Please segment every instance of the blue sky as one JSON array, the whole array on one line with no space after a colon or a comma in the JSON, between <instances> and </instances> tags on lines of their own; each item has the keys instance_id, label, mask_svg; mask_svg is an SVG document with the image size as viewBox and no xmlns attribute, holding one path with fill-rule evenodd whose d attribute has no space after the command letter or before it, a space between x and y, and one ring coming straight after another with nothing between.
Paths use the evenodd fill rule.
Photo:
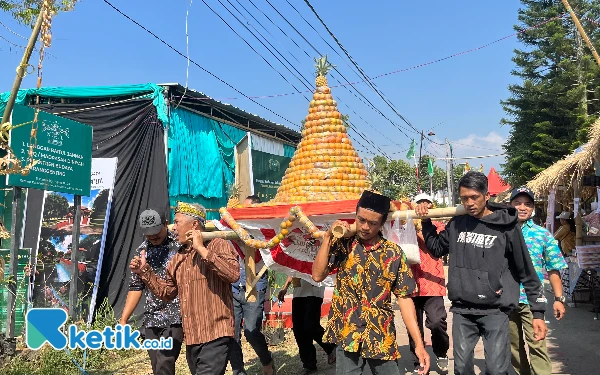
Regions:
<instances>
[{"instance_id":1,"label":"blue sky","mask_svg":"<svg viewBox=\"0 0 600 375\"><path fill-rule=\"evenodd\" d=\"M311 0L312 5L368 76L375 76L429 62L484 45L513 33L520 2L515 0L505 0L497 2L466 0L457 3L439 0L422 2L384 1L365 2L354 0ZM479 50L419 68L376 79L375 83L400 112L418 129L435 131L437 141L451 139L457 156L497 154L510 130L498 124L504 114L499 102L508 96L507 85L517 81L509 74L514 67L512 49L520 47L515 36ZM187 61L116 12L101 0L83 0L73 12L61 14L53 21L53 44L44 65L44 86L113 85L152 82L160 83L177 82L185 85ZM184 0L111 0L113 4L185 54L186 50L186 11L189 6L189 54L192 59L248 95L254 96L290 93L296 91L272 69L199 0L191 2ZM350 114L351 121L389 156L404 157L411 138L419 138L413 130L406 136L341 86L331 90L340 105L341 112ZM300 72L314 83L312 58L317 54L264 0L251 0L303 48L297 47L246 0L238 0L273 34L273 38L248 16L249 22L263 33ZM288 126L284 121L243 97L192 64L189 70L189 86L213 97ZM348 60L337 55L285 0L269 0L320 52L328 54L331 61L352 82L360 80L348 66ZM301 94L255 100L298 124L307 114L308 103ZM0 38L0 90L6 91L10 89L22 51ZM296 87L303 88L223 7L218 0L204 0L219 13ZM408 128L365 83L355 87L390 119ZM289 0L333 47L335 43L302 0ZM503 159L497 157L469 162L475 168L482 162L487 172L492 165L498 168ZM0 36L22 46L27 42L0 25ZM1 14L2 22L21 35L28 35L28 29L14 24L6 14ZM36 76L25 77L23 87L35 86ZM426 144L424 148L443 156L443 150ZM237 0L228 0L242 11ZM233 8L227 0L221 0L224 5ZM373 130L367 123L380 131L384 136Z\"/></svg>"},{"instance_id":2,"label":"blue sky","mask_svg":"<svg viewBox=\"0 0 600 375\"><path fill-rule=\"evenodd\" d=\"M86 207L90 209L92 208L94 200L98 195L101 190L91 190L91 193L89 197L86 197L82 196L81 198L82 202L82 206ZM62 193L58 193L61 195L65 197L68 201L70 206L74 206L74 195L70 194Z\"/></svg>"}]
</instances>

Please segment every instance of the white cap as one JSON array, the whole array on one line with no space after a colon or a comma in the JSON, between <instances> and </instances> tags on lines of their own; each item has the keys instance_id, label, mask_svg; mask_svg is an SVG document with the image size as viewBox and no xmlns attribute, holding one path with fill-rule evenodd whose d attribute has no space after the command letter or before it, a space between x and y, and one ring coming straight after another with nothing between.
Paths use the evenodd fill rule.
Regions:
<instances>
[{"instance_id":1,"label":"white cap","mask_svg":"<svg viewBox=\"0 0 600 375\"><path fill-rule=\"evenodd\" d=\"M433 203L433 200L431 196L425 193L422 193L415 196L414 201L416 203L423 200L430 201L428 202Z\"/></svg>"},{"instance_id":2,"label":"white cap","mask_svg":"<svg viewBox=\"0 0 600 375\"><path fill-rule=\"evenodd\" d=\"M562 213L555 218L560 219L570 219L571 217L571 212L565 211L563 211L564 212L560 212Z\"/></svg>"}]
</instances>

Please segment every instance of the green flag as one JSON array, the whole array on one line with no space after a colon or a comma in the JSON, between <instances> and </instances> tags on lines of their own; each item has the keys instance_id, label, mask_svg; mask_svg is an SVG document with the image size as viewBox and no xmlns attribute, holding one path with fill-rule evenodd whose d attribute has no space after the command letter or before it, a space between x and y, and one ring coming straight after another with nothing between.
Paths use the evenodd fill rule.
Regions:
<instances>
[{"instance_id":1,"label":"green flag","mask_svg":"<svg viewBox=\"0 0 600 375\"><path fill-rule=\"evenodd\" d=\"M432 158L428 158L428 175L431 177L433 177L434 173L434 170Z\"/></svg>"},{"instance_id":2,"label":"green flag","mask_svg":"<svg viewBox=\"0 0 600 375\"><path fill-rule=\"evenodd\" d=\"M407 160L408 159L410 159L414 158L415 152L415 143L414 138L411 142L409 149L406 155Z\"/></svg>"}]
</instances>

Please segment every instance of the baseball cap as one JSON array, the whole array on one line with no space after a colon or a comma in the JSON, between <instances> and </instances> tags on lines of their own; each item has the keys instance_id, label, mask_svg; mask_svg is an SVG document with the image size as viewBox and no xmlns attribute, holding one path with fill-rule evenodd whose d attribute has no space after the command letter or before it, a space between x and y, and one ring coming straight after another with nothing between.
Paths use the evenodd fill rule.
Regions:
<instances>
[{"instance_id":1,"label":"baseball cap","mask_svg":"<svg viewBox=\"0 0 600 375\"><path fill-rule=\"evenodd\" d=\"M563 211L564 212L560 212L562 213L555 218L558 219L570 219L571 217L571 212L567 211Z\"/></svg>"},{"instance_id":2,"label":"baseball cap","mask_svg":"<svg viewBox=\"0 0 600 375\"><path fill-rule=\"evenodd\" d=\"M433 203L433 200L431 196L427 194L423 193L422 193L415 196L414 201L415 203L425 200L431 203Z\"/></svg>"},{"instance_id":3,"label":"baseball cap","mask_svg":"<svg viewBox=\"0 0 600 375\"><path fill-rule=\"evenodd\" d=\"M517 196L522 194L526 195L531 198L531 200L535 202L535 197L533 191L528 188L524 186L520 187L513 190L510 197L510 201L512 202Z\"/></svg>"},{"instance_id":4,"label":"baseball cap","mask_svg":"<svg viewBox=\"0 0 600 375\"><path fill-rule=\"evenodd\" d=\"M139 224L143 234L146 235L156 235L161 231L166 219L164 214L162 215L157 212L157 210L151 209L147 209L140 214L139 220Z\"/></svg>"}]
</instances>

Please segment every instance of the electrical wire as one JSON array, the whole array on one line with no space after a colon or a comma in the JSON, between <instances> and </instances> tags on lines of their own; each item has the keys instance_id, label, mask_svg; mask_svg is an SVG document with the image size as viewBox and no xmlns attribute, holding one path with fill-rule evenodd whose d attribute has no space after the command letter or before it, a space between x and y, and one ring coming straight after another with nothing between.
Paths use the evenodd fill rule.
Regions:
<instances>
[{"instance_id":1,"label":"electrical wire","mask_svg":"<svg viewBox=\"0 0 600 375\"><path fill-rule=\"evenodd\" d=\"M402 115L398 111L395 107L383 94L371 80L364 71L356 62L337 38L331 31L327 25L319 15L309 1L310 0L304 0L304 1L329 34L331 36L342 51L356 68L359 71L360 75L365 81L392 110L393 112L411 128L416 132L419 133L421 132L416 128Z\"/></svg>"},{"instance_id":2,"label":"electrical wire","mask_svg":"<svg viewBox=\"0 0 600 375\"><path fill-rule=\"evenodd\" d=\"M322 55L312 43L283 15L277 8L273 6L269 0L265 0L278 15L318 54L318 55ZM310 58L310 54L304 49L302 48L286 33L251 0L249 0L252 5L257 9L272 23L289 39ZM343 104L365 122L369 126L381 134L379 130L367 122L353 109L346 104L344 102ZM365 104L367 104L354 93L344 85L343 87L351 93ZM329 75L334 79L341 84L334 75ZM343 77L342 73L340 72L334 67L334 70L340 74ZM356 126L353 127L355 131L359 132ZM384 153L381 149L375 146L378 150ZM378 111L381 115L385 117L381 111ZM353 88L358 92L358 91L354 86ZM375 109L372 105L370 108ZM409 138L408 135L404 134ZM360 94L364 97L362 93ZM342 102L338 100L340 103ZM388 121L392 121L388 119ZM361 136L365 136L361 134Z\"/></svg>"},{"instance_id":3,"label":"electrical wire","mask_svg":"<svg viewBox=\"0 0 600 375\"><path fill-rule=\"evenodd\" d=\"M250 0L251 4L257 9L272 23L278 27L280 31L308 56L310 59L310 55L303 49L291 38L277 25L259 8ZM256 17L245 7L237 0L235 0L254 20L276 40L276 39ZM366 140L365 136L356 126L352 124L353 130L359 134L362 138ZM248 21L248 19L242 14L240 10L233 5L229 0L225 0L243 17ZM268 41L265 36L259 33L268 44L274 49L283 57L281 53L270 43ZM284 58L286 62L292 66L297 73L307 81L303 74L298 71L288 60ZM288 50L285 50L291 55L300 63L299 59ZM372 142L370 142L373 146L381 152L384 153L384 151L379 148ZM376 128L368 124L370 126L379 133L383 136L387 137ZM362 119L358 113L353 110L354 113ZM347 104L343 103L345 106L352 110ZM342 103L339 99L338 102ZM248 22L249 26L251 24Z\"/></svg>"},{"instance_id":4,"label":"electrical wire","mask_svg":"<svg viewBox=\"0 0 600 375\"><path fill-rule=\"evenodd\" d=\"M5 28L10 32L15 35L25 40L29 40L27 38L17 33L4 24L5 23L0 22L0 26L1 25Z\"/></svg>"},{"instance_id":5,"label":"electrical wire","mask_svg":"<svg viewBox=\"0 0 600 375\"><path fill-rule=\"evenodd\" d=\"M460 143L450 141L450 143L454 145L458 145L467 147L479 149L491 151L498 151L502 152L502 150L494 149L483 147L471 145Z\"/></svg>"},{"instance_id":6,"label":"electrical wire","mask_svg":"<svg viewBox=\"0 0 600 375\"><path fill-rule=\"evenodd\" d=\"M191 62L206 73L210 75L249 100L292 125L298 128L300 126L281 115L275 112L269 108L261 104L244 93L232 85L200 65L196 62L190 58ZM184 54L172 46L164 40L141 24L133 19L115 6L107 0L102 0L117 12L142 29L148 33L182 57L187 58Z\"/></svg>"},{"instance_id":7,"label":"electrical wire","mask_svg":"<svg viewBox=\"0 0 600 375\"><path fill-rule=\"evenodd\" d=\"M245 42L248 47L260 57L261 57L266 64L277 73L281 76L281 78L291 86L299 93L302 92L292 83L278 70L259 52L243 37L217 12L204 0L201 0L208 8L228 26L237 36ZM246 28L254 37L258 39L248 28L248 27L244 25L242 21L238 18L230 11L226 8L230 14L232 14L236 20ZM258 41L262 44L266 47L262 41ZM224 6L220 0L219 3Z\"/></svg>"},{"instance_id":8,"label":"electrical wire","mask_svg":"<svg viewBox=\"0 0 600 375\"><path fill-rule=\"evenodd\" d=\"M347 79L344 76L336 67L333 67L333 70L337 72L350 86L370 104L371 108L375 110L379 114L396 127L409 139L412 138L406 133L395 123L390 119L380 110L363 94ZM315 46L283 15L269 0L264 0L272 7L275 12L279 14L290 27L311 47L317 54L322 56L323 54L319 52Z\"/></svg>"}]
</instances>

